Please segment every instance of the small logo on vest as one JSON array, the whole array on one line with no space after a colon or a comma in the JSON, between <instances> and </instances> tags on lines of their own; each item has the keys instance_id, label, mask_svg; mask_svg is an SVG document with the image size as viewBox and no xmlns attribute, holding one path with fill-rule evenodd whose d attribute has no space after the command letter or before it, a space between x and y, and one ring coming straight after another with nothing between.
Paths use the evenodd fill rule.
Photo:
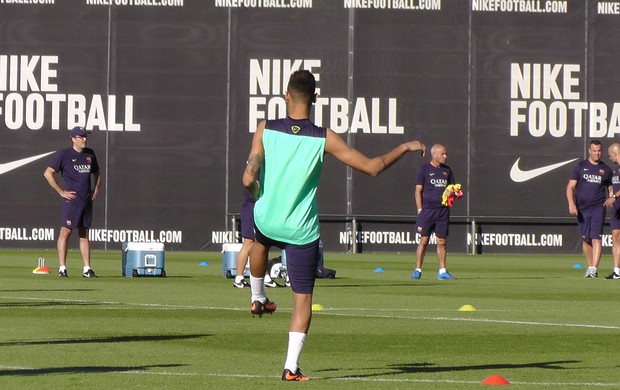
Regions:
<instances>
[{"instance_id":1,"label":"small logo on vest","mask_svg":"<svg viewBox=\"0 0 620 390\"><path fill-rule=\"evenodd\" d=\"M291 131L295 134L296 134L302 129L298 126L296 125L292 125L294 126L291 126Z\"/></svg>"}]
</instances>

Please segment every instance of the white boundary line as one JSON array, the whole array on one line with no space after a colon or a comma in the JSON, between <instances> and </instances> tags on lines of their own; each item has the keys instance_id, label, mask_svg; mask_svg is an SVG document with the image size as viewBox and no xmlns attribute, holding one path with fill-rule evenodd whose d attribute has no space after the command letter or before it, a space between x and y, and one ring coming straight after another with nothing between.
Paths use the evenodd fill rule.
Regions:
<instances>
[{"instance_id":1,"label":"white boundary line","mask_svg":"<svg viewBox=\"0 0 620 390\"><path fill-rule=\"evenodd\" d=\"M603 329L616 329L620 330L620 326L614 326L590 324L569 324L542 322L486 319L482 318L447 317L441 316L437 317L398 316L385 315L349 314L322 311L314 314L344 317L383 318L390 319L413 320L448 321L480 322L537 326L547 326ZM244 311L248 308L214 307L206 306L157 304L86 300L26 297L0 296L0 299L8 300L43 301L63 302L68 304L75 303L92 303L116 306L126 306L173 310L219 310ZM480 384L476 381L440 380L381 378L370 378L351 376L343 378L333 378L311 377L311 379L317 379L329 381L340 381L386 383L390 382L401 383L420 383L475 384ZM221 374L215 373L177 373L164 371L160 372L132 370L128 371L109 372L120 374L133 374L172 376L193 376L251 378L280 378L276 376L260 375ZM582 383L576 383L566 382L562 383L540 382L515 382L510 384L530 386L583 387L620 387L620 383L602 383L598 382ZM35 370L36 368L5 366L0 366L0 369L9 370ZM424 310L393 309L384 309L380 311L422 311ZM354 309L329 309L327 311L351 311ZM427 311L442 311L433 309Z\"/></svg>"},{"instance_id":2,"label":"white boundary line","mask_svg":"<svg viewBox=\"0 0 620 390\"><path fill-rule=\"evenodd\" d=\"M419 379L407 378L400 379L394 378L370 378L353 376L336 378L329 378L312 376L310 380L338 381L359 382L390 383L388 382L399 383L417 383L471 384L481 384L481 381L453 380L446 379L444 380ZM280 376L266 375L220 374L214 373L177 373L162 371L164 372L149 372L132 370L134 371L119 371L118 374L135 374L152 375L175 376L194 376L217 377L222 377L227 378L231 377L240 378L265 378L263 379L275 378L280 379ZM543 382L519 382L515 381L509 383L517 385L544 386L559 386L563 387L567 386L582 387L586 386L607 387L619 387L620 383L602 383L598 382L582 383L574 382L576 383L566 382L561 383Z\"/></svg>"},{"instance_id":3,"label":"white boundary line","mask_svg":"<svg viewBox=\"0 0 620 390\"><path fill-rule=\"evenodd\" d=\"M402 316L384 315L376 314L372 315L364 314L351 314L328 312L326 311L336 311L341 309L327 309L329 310L313 313L316 315L325 315L343 317L379 318L409 320L451 321L474 322L539 326L549 326L573 328L580 328L603 329L620 330L620 326L592 324L577 324L527 321L507 320L500 320L481 318L449 317L442 316L432 317ZM248 308L240 308L186 305L175 305L148 303L138 303L107 301L83 300L48 298L0 296L0 299L8 299L38 301L47 301L71 303L92 303L119 306L135 306L160 309L173 310L215 310L244 311ZM403 311L407 309L397 309L396 311ZM289 312L290 310L281 310L283 312ZM384 311L390 311L388 308Z\"/></svg>"},{"instance_id":4,"label":"white boundary line","mask_svg":"<svg viewBox=\"0 0 620 390\"><path fill-rule=\"evenodd\" d=\"M312 376L310 380L359 382L384 383L418 383L441 384L481 384L481 381L454 380L445 379L440 380L404 378L400 379L396 378L370 378L352 375L348 377L340 377L332 378ZM162 371L125 370L105 372L108 374L147 375L151 376L154 375L176 377L206 377L229 378L256 379L275 379L280 380L279 376L269 375L237 374L201 373L174 372ZM532 382L512 381L511 384L528 386L591 387L620 387L620 383L582 382L561 382L557 383L549 382ZM0 370L23 370L27 371L38 369L33 367L24 367L0 366Z\"/></svg>"}]
</instances>

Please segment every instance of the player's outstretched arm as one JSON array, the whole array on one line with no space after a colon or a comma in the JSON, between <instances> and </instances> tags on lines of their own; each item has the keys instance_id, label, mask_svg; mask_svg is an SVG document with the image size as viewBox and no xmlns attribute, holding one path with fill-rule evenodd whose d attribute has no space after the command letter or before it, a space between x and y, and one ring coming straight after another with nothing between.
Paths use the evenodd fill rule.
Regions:
<instances>
[{"instance_id":1,"label":"player's outstretched arm","mask_svg":"<svg viewBox=\"0 0 620 390\"><path fill-rule=\"evenodd\" d=\"M419 141L412 141L402 144L385 154L374 158L369 158L362 153L346 144L343 139L332 130L327 128L327 134L325 147L325 151L331 154L343 163L357 170L370 176L376 176L399 160L406 152L420 151L422 156L425 156L426 146Z\"/></svg>"}]
</instances>

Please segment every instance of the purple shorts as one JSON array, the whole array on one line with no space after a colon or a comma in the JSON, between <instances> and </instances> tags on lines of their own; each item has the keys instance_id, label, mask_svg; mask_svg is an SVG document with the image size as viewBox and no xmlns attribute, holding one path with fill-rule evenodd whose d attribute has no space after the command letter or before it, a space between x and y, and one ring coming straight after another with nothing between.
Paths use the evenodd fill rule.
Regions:
<instances>
[{"instance_id":1,"label":"purple shorts","mask_svg":"<svg viewBox=\"0 0 620 390\"><path fill-rule=\"evenodd\" d=\"M610 210L611 215L610 216L610 222L611 230L620 230L620 201L616 201L613 206Z\"/></svg>"},{"instance_id":2,"label":"purple shorts","mask_svg":"<svg viewBox=\"0 0 620 390\"><path fill-rule=\"evenodd\" d=\"M319 239L308 244L302 245L296 245L273 240L265 236L255 227L256 241L268 248L275 246L286 251L286 261L287 269L292 291L299 294L312 294L314 287L319 259Z\"/></svg>"},{"instance_id":3,"label":"purple shorts","mask_svg":"<svg viewBox=\"0 0 620 390\"><path fill-rule=\"evenodd\" d=\"M591 242L593 239L600 240L602 235L605 216L605 208L601 206L602 207L583 211L579 210L578 215L578 225L583 242Z\"/></svg>"},{"instance_id":4,"label":"purple shorts","mask_svg":"<svg viewBox=\"0 0 620 390\"><path fill-rule=\"evenodd\" d=\"M241 234L242 238L253 240L255 239L253 210L254 210L255 201L253 202L244 202L241 207L240 212L240 226Z\"/></svg>"},{"instance_id":5,"label":"purple shorts","mask_svg":"<svg viewBox=\"0 0 620 390\"><path fill-rule=\"evenodd\" d=\"M436 236L442 238L447 238L449 233L449 225L450 209L447 207L443 207L439 208L423 208L416 218L416 232L422 236L430 236L432 232L435 232Z\"/></svg>"},{"instance_id":6,"label":"purple shorts","mask_svg":"<svg viewBox=\"0 0 620 390\"><path fill-rule=\"evenodd\" d=\"M92 222L92 202L87 202L86 204L69 201L63 201L61 211L61 226L70 229L82 227L89 228Z\"/></svg>"}]
</instances>

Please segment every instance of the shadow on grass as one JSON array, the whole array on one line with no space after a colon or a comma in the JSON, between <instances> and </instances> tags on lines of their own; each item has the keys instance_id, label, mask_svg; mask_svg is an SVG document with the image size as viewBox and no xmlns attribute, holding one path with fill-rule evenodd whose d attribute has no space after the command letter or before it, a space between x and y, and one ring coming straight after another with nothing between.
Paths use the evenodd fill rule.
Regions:
<instances>
[{"instance_id":1,"label":"shadow on grass","mask_svg":"<svg viewBox=\"0 0 620 390\"><path fill-rule=\"evenodd\" d=\"M537 280L562 279L566 279L566 277L560 276L510 276L506 277L498 276L493 276L492 279L497 280ZM491 278L487 277L466 277L459 279L466 280L487 280Z\"/></svg>"},{"instance_id":2,"label":"shadow on grass","mask_svg":"<svg viewBox=\"0 0 620 390\"><path fill-rule=\"evenodd\" d=\"M574 368L563 367L564 364L570 364L581 363L581 361L572 360L568 361L559 361L539 362L518 364L504 363L499 363L482 365L460 366L440 366L430 363L393 364L386 366L391 371L372 374L349 375L333 377L339 379L375 377L399 374L431 373L485 370L515 369L526 368L535 368L557 370L573 369ZM372 369L380 370L383 368L373 368ZM334 371L332 370L322 370L325 371Z\"/></svg>"},{"instance_id":3,"label":"shadow on grass","mask_svg":"<svg viewBox=\"0 0 620 390\"><path fill-rule=\"evenodd\" d=\"M141 279L146 280L155 280L178 279L188 279L195 278L198 276L180 275L172 275L166 274L166 277L160 276L137 276L135 277L131 276L127 276L117 275L111 276L107 275L102 277L98 277L98 279L104 278L107 279L113 279L117 280L121 279L128 280L137 280Z\"/></svg>"},{"instance_id":4,"label":"shadow on grass","mask_svg":"<svg viewBox=\"0 0 620 390\"><path fill-rule=\"evenodd\" d=\"M332 285L326 284L322 284L317 287L321 289L326 288L354 288L377 287L404 287L409 288L428 287L432 287L444 284L455 284L449 280L448 282L427 282L423 283L417 282L413 283L413 282L386 283L377 283L373 284L369 283L351 284L336 284Z\"/></svg>"},{"instance_id":5,"label":"shadow on grass","mask_svg":"<svg viewBox=\"0 0 620 390\"><path fill-rule=\"evenodd\" d=\"M92 306L101 305L104 303L90 302L77 302L73 301L69 302L55 301L45 301L25 302L19 301L21 302L4 302L0 303L0 308L8 308L13 307L17 308L22 307L43 307L66 306Z\"/></svg>"},{"instance_id":6,"label":"shadow on grass","mask_svg":"<svg viewBox=\"0 0 620 390\"><path fill-rule=\"evenodd\" d=\"M124 336L112 337L90 338L61 339L49 340L34 340L24 341L0 342L0 347L5 346L43 345L81 344L100 343L115 343L138 342L163 341L190 339L212 336L209 334L193 334L191 335L158 335L136 336Z\"/></svg>"},{"instance_id":7,"label":"shadow on grass","mask_svg":"<svg viewBox=\"0 0 620 390\"><path fill-rule=\"evenodd\" d=\"M162 368L179 367L184 365L178 364L166 364L164 365L126 366L128 367L118 366L84 366L66 367L32 368L0 370L0 377L5 376L27 376L53 374L73 374L96 373L132 372L145 371L151 368Z\"/></svg>"},{"instance_id":8,"label":"shadow on grass","mask_svg":"<svg viewBox=\"0 0 620 390\"><path fill-rule=\"evenodd\" d=\"M83 289L0 289L0 292L88 292L97 291L99 290L91 289L85 289L81 288Z\"/></svg>"}]
</instances>

